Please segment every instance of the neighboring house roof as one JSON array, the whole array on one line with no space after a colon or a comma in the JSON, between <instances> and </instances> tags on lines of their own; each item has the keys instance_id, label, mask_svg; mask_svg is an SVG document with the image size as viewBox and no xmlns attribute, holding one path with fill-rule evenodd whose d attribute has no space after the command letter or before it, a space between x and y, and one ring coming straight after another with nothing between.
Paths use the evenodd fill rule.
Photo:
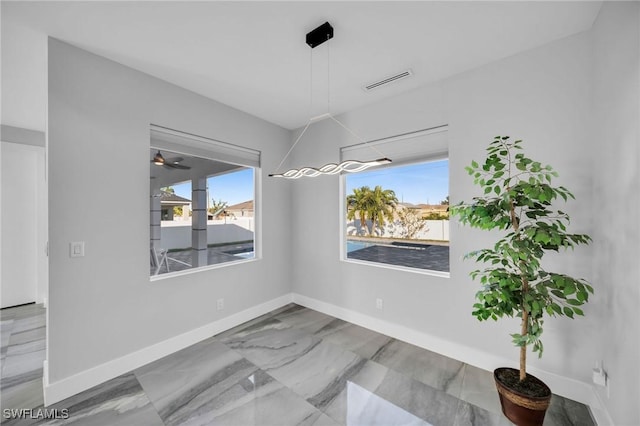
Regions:
<instances>
[{"instance_id":1,"label":"neighboring house roof","mask_svg":"<svg viewBox=\"0 0 640 426\"><path fill-rule=\"evenodd\" d=\"M227 206L225 210L253 210L254 208L254 203L253 199L248 201L242 202L231 206Z\"/></svg>"},{"instance_id":2,"label":"neighboring house roof","mask_svg":"<svg viewBox=\"0 0 640 426\"><path fill-rule=\"evenodd\" d=\"M173 205L178 206L191 204L191 200L179 196L173 193L162 191L161 196L161 205Z\"/></svg>"}]
</instances>

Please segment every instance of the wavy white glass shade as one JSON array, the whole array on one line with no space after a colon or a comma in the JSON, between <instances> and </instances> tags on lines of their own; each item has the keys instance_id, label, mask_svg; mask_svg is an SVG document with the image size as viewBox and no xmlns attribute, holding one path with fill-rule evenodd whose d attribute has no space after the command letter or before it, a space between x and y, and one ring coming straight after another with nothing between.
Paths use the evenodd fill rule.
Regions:
<instances>
[{"instance_id":1,"label":"wavy white glass shade","mask_svg":"<svg viewBox=\"0 0 640 426\"><path fill-rule=\"evenodd\" d=\"M391 163L391 160L387 158L383 158L375 160L369 161L346 160L338 164L332 163L327 164L319 168L309 167L303 167L299 169L292 169L283 173L277 174L269 174L270 177L280 177L288 179L297 179L303 177L315 177L321 175L334 175L343 172L351 173L355 172L359 172L374 166Z\"/></svg>"}]
</instances>

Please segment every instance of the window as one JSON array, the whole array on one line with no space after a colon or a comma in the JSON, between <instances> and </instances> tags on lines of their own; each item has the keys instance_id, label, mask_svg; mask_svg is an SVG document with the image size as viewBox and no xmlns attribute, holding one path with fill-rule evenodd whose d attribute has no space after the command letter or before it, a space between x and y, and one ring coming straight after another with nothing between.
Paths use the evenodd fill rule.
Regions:
<instances>
[{"instance_id":1,"label":"window","mask_svg":"<svg viewBox=\"0 0 640 426\"><path fill-rule=\"evenodd\" d=\"M341 149L342 159L371 157L370 149L393 160L392 164L358 173L343 174L344 189L343 210L345 214L343 229L344 259L350 261L365 262L415 270L427 270L439 275L449 273L449 164L447 150L446 126Z\"/></svg>"},{"instance_id":2,"label":"window","mask_svg":"<svg viewBox=\"0 0 640 426\"><path fill-rule=\"evenodd\" d=\"M255 185L260 156L259 152L154 126L151 131L150 166L150 275L154 276L256 258L256 224Z\"/></svg>"}]
</instances>

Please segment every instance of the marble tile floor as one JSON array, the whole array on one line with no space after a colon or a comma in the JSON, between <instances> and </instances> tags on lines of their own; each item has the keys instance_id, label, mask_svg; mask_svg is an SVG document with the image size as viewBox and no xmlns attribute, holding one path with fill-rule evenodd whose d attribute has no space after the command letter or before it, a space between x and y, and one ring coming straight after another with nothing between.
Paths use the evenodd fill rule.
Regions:
<instances>
[{"instance_id":1,"label":"marble tile floor","mask_svg":"<svg viewBox=\"0 0 640 426\"><path fill-rule=\"evenodd\" d=\"M309 426L342 425L382 426L397 425L510 425L501 413L491 373L309 309L292 304L208 339L53 405L48 409L68 410L69 418L51 420L3 419L3 424L82 425L305 425ZM544 425L593 425L588 408L582 404L554 395ZM35 401L24 402L12 401L12 408L39 408Z\"/></svg>"},{"instance_id":2,"label":"marble tile floor","mask_svg":"<svg viewBox=\"0 0 640 426\"><path fill-rule=\"evenodd\" d=\"M42 379L45 356L45 310L42 305L31 304L12 308L0 309L0 404L1 408L18 407L32 408L43 405Z\"/></svg>"}]
</instances>

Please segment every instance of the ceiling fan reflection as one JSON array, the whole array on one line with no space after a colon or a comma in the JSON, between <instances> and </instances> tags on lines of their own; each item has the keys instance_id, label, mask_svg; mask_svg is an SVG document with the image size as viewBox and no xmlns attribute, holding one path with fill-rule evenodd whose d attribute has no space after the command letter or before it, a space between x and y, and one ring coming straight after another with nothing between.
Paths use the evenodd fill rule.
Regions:
<instances>
[{"instance_id":1,"label":"ceiling fan reflection","mask_svg":"<svg viewBox=\"0 0 640 426\"><path fill-rule=\"evenodd\" d=\"M164 158L159 150L154 156L151 162L159 166L164 166L169 168L189 170L191 167L180 164L178 164L184 160L184 158L180 157Z\"/></svg>"}]
</instances>

